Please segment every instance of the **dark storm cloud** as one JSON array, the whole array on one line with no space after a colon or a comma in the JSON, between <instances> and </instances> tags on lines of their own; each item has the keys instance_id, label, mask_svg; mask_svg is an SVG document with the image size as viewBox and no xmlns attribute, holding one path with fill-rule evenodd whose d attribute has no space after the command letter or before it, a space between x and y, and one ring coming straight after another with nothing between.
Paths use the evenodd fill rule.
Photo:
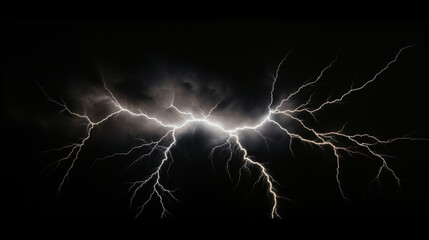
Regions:
<instances>
[{"instance_id":1,"label":"dark storm cloud","mask_svg":"<svg viewBox=\"0 0 429 240\"><path fill-rule=\"evenodd\" d=\"M171 104L174 98L174 105L183 111L192 112L195 117L202 117L208 114L211 109L217 105L216 109L212 112L212 116L216 119L215 121L222 122L225 127L231 128L256 122L266 113L269 100L270 85L262 81L256 84L239 78L235 80L231 78L227 78L214 72L203 71L187 66L182 66L175 64L160 63L156 66L152 66L148 69L143 67L132 76L128 73L123 73L119 72L111 73L107 70L102 74L110 90L117 96L121 103L136 110L140 110L154 116L161 116L168 121L178 118L177 114L166 108Z\"/></svg>"}]
</instances>

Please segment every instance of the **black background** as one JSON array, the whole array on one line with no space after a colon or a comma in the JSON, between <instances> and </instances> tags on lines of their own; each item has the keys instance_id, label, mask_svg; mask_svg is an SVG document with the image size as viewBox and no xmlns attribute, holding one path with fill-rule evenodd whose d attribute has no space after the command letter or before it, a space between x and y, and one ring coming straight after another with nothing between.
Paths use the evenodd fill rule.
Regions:
<instances>
[{"instance_id":1,"label":"black background","mask_svg":"<svg viewBox=\"0 0 429 240\"><path fill-rule=\"evenodd\" d=\"M296 226L319 225L332 230L332 226L366 223L373 226L384 223L419 223L428 219L429 182L427 149L428 142L400 142L389 145L385 150L400 160L392 160L392 165L403 183L398 190L393 178L384 171L382 175L383 189L373 188L368 194L364 193L380 162L363 158L345 158L342 162L341 178L346 195L353 201L349 205L342 200L335 183L335 162L333 156L294 142L295 158L287 151L288 137L273 134L281 143L270 142L270 152L266 152L264 142L252 148L257 159L266 163L271 173L283 185L278 189L281 195L291 198L293 202L279 200L281 220L267 221L270 206L261 188L246 201L246 184L234 191L220 163L214 173L207 158L209 148L195 146L194 141L202 145L211 135L210 131L199 129L194 137L183 137L175 154L175 172L171 172L171 188L179 187L178 196L180 204L172 202L169 209L172 214L167 221L152 220L159 217L159 206L152 204L140 218L135 219L135 208L130 209L126 182L139 174L138 168L127 175L122 159L111 159L94 168L90 167L93 159L110 147L94 141L85 148L61 196L56 195L56 190L65 170L64 166L56 171L43 169L59 156L40 152L75 140L81 136L72 124L67 124L69 116L57 114L61 109L47 101L33 80L40 82L52 97L67 96L69 85L88 83L101 86L100 68L134 83L143 75L157 76L160 64L174 70L196 70L203 76L212 76L230 88L225 102L234 101L241 115L252 110L251 118L264 111L268 100L272 75L283 56L292 49L291 53L282 70L275 92L277 97L291 92L306 80L315 77L339 53L339 60L316 91L327 93L319 99L346 91L352 82L357 86L370 78L395 56L400 48L412 44L417 45L403 52L396 63L365 90L347 97L346 104L328 108L318 115L322 130L337 130L347 121L347 131L358 133L367 132L385 139L410 134L417 137L429 137L427 124L428 94L428 26L426 21L384 20L120 20L17 20L8 22L3 43L3 62L2 185L5 216L13 223L37 226L61 225L65 222L85 225L138 226L150 223L173 225L187 223L203 218L209 221L234 224L243 221L252 225ZM111 141L107 144L128 145L129 140ZM131 86L122 90L136 98ZM103 139L102 130L97 129L96 139Z\"/></svg>"}]
</instances>

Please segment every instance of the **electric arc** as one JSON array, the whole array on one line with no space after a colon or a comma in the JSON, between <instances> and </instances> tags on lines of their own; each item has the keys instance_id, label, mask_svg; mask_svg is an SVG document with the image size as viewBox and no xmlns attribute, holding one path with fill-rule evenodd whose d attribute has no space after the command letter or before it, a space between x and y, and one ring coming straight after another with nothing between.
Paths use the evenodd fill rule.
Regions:
<instances>
[{"instance_id":1,"label":"electric arc","mask_svg":"<svg viewBox=\"0 0 429 240\"><path fill-rule=\"evenodd\" d=\"M332 157L336 162L336 180L338 188L338 192L345 201L349 201L342 187L340 175L341 168L340 163L342 154L361 155L377 160L380 164L376 173L368 187L379 180L382 172L386 171L393 176L398 186L402 183L395 172L389 165L387 160L390 156L377 152L377 146L404 140L428 140L423 138L403 137L383 139L367 133L346 133L344 124L341 129L334 131L319 131L304 121L301 115L306 115L317 121L317 114L329 106L342 103L344 99L369 86L394 64L402 53L415 45L409 45L400 49L393 58L382 67L376 74L359 86L353 86L339 96L319 103L312 101L312 95L308 96L306 101L291 108L289 104L295 96L304 92L303 90L314 86L321 81L326 71L331 71L338 59L338 55L324 68L315 79L306 81L293 92L278 101L274 100L275 92L279 91L276 87L280 74L280 70L287 60L289 53L280 61L272 78L271 89L267 89L267 102L265 114L261 116L259 121L250 125L244 125L231 128L215 117L219 104L213 105L206 113L191 111L177 104L173 94L169 104L162 107L180 117L172 123L144 109L133 109L126 106L114 93L114 89L109 87L109 83L102 75L103 85L102 91L112 110L104 115L101 119L95 119L88 114L72 110L63 99L57 100L52 98L39 83L37 83L43 93L49 101L61 107L61 112L67 114L84 122L86 127L84 136L80 140L53 150L62 152L65 156L52 163L56 168L61 164L68 166L59 184L58 192L61 192L87 143L91 139L94 128L119 115L124 115L156 125L161 133L157 139L153 140L140 139L140 144L133 145L127 151L114 153L97 159L95 161L105 160L116 157L129 155L138 150L144 150L144 154L138 156L131 165L143 159L150 159L157 164L149 174L130 184L130 206L134 205L136 196L144 188L150 188L150 194L138 205L136 217L143 214L149 202L156 201L160 204L160 218L165 217L170 214L168 206L169 201L180 201L175 195L175 189L168 189L163 183L167 180L164 171L168 172L170 166L174 159L172 151L180 137L179 131L188 130L188 126L202 125L218 132L220 141L212 148L207 158L213 162L213 156L219 151L226 151L226 167L229 176L232 180L228 167L236 156L240 156L240 167L238 168L236 184L240 183L243 171L252 171L258 174L253 186L262 183L267 192L267 197L271 203L269 215L272 218L281 217L278 210L279 200L288 198L279 194L276 188L279 184L270 173L268 164L263 164L248 154L248 149L242 141L242 134L248 132L254 132L266 141L263 128L268 127L285 134L289 137L288 147L293 156L293 141L299 141L332 152ZM284 121L285 117L306 131L305 135L288 128Z\"/></svg>"}]
</instances>

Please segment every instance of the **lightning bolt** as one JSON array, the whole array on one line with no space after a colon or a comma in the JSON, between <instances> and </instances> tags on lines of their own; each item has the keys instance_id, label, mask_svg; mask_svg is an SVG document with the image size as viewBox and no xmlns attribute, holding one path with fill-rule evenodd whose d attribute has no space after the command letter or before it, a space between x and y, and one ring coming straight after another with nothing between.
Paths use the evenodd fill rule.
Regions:
<instances>
[{"instance_id":1,"label":"lightning bolt","mask_svg":"<svg viewBox=\"0 0 429 240\"><path fill-rule=\"evenodd\" d=\"M340 96L332 100L327 100L312 108L311 107L313 93L309 96L307 101L294 108L286 108L293 97L301 93L303 89L316 85L323 77L325 72L331 70L338 59L338 55L323 69L315 80L305 82L285 98L281 99L276 103L274 94L277 81L280 75L280 71L290 52L279 62L272 82L269 101L266 113L258 123L250 126L246 125L228 129L219 124L212 121L212 115L216 110L220 102L213 106L207 114L201 113L202 117L196 117L193 112L184 110L174 104L175 100L173 95L170 105L164 107L174 111L181 116L182 120L174 124L170 124L139 109L135 111L129 109L119 102L113 93L107 86L103 76L102 79L106 96L115 109L100 120L95 121L85 114L80 114L70 109L63 100L59 101L52 99L38 83L38 85L48 100L62 108L61 112L65 112L86 122L86 134L80 141L53 150L66 151L66 156L54 162L56 167L65 161L70 163L58 187L58 192L61 191L76 163L82 150L91 138L93 128L102 124L110 118L123 114L146 121L151 121L163 129L163 134L155 141L141 140L143 144L132 146L128 151L115 153L95 160L94 165L97 161L122 156L126 156L137 150L144 150L145 152L133 161L130 166L141 160L154 158L155 153L160 153L161 157L150 174L138 181L130 182L129 191L131 195L130 202L130 209L133 205L135 197L142 188L148 187L152 190L146 200L138 206L139 210L136 217L143 213L149 202L157 201L161 207L160 218L166 217L170 213L166 207L169 200L179 201L174 194L176 189L169 189L164 186L164 171L168 172L174 159L171 151L177 143L178 131L188 126L202 124L223 134L222 142L212 148L208 157L214 167L213 157L216 151L227 151L226 169L230 180L234 181L229 170L229 166L234 154L240 154L242 163L239 169L235 187L240 183L243 169L250 171L249 166L254 166L259 174L257 180L253 183L252 192L258 183L263 182L268 197L271 202L270 218L280 217L278 210L278 199L288 199L279 195L276 189L278 183L270 173L268 168L248 155L248 151L239 136L242 132L253 131L263 138L268 148L267 140L263 133L262 126L271 126L289 136L289 149L293 156L293 140L319 147L324 151L330 149L336 162L336 179L339 193L345 201L349 201L342 188L340 172L340 163L342 154L355 155L361 155L380 160L380 165L368 188L375 182L379 182L380 174L384 171L389 172L396 180L398 187L400 183L400 179L389 165L386 158L391 157L380 153L375 150L376 146L404 140L412 141L429 140L424 138L401 137L382 140L377 137L366 133L350 134L344 132L345 125L339 131L321 132L305 123L298 113L305 113L311 116L319 123L316 118L317 113L330 105L341 103L347 97L369 86L375 81L397 61L401 53L415 45L409 45L400 49L392 60L383 67L371 78L359 87L352 87ZM311 137L291 131L282 121L275 120L276 116L281 116L297 122Z\"/></svg>"}]
</instances>

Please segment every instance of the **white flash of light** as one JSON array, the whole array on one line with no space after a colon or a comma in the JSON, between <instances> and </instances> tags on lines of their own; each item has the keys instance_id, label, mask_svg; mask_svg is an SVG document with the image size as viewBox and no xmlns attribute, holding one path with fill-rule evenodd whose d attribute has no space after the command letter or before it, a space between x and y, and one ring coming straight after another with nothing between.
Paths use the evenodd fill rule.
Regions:
<instances>
[{"instance_id":1,"label":"white flash of light","mask_svg":"<svg viewBox=\"0 0 429 240\"><path fill-rule=\"evenodd\" d=\"M381 154L374 150L374 146L381 144L386 144L402 140L429 140L424 138L401 137L383 140L369 134L347 134L343 132L344 127L338 131L326 132L320 132L306 125L302 119L298 117L296 113L306 112L316 119L314 114L322 110L328 105L341 103L344 98L367 87L374 81L396 61L401 53L415 45L409 45L400 49L393 59L389 62L369 80L359 87L353 87L336 99L323 102L315 108L309 108L312 95L303 103L292 109L286 108L288 102L297 94L307 87L315 85L323 76L326 71L330 70L338 59L338 55L323 69L315 80L304 82L300 87L278 103L274 105L274 96L275 86L279 76L279 72L289 53L278 64L272 84L267 114L255 125L246 125L230 129L225 128L220 124L211 121L211 115L220 103L212 107L209 112L197 118L192 112L182 110L174 104L174 96L168 108L172 109L183 117L184 121L174 124L167 124L160 119L150 115L141 110L133 111L122 105L107 86L103 78L104 88L110 103L115 106L115 110L108 114L102 119L98 121L93 121L85 114L80 114L69 109L64 101L58 101L51 98L38 83L38 85L49 101L63 107L61 111L86 121L86 135L78 142L55 149L59 151L66 151L66 156L54 162L57 168L62 162L71 161L58 187L58 192L60 192L75 164L85 144L91 137L91 133L94 128L109 119L120 114L124 114L147 121L151 121L166 130L158 140L149 142L143 140L143 144L132 146L127 152L118 152L96 160L102 160L119 156L125 156L138 149L149 148L148 152L140 156L132 162L130 166L145 158L149 158L156 152L160 152L162 156L152 173L142 179L131 183L129 190L131 192L130 207L132 207L135 196L143 187L148 186L152 189L150 195L138 208L137 218L142 213L149 202L157 200L161 206L160 218L166 217L169 212L166 206L166 199L178 201L174 194L174 190L167 189L163 184L163 177L160 171L171 166L166 164L169 159L173 161L171 150L177 142L177 131L193 124L201 124L225 134L221 143L212 148L208 157L213 165L213 154L220 149L228 151L226 166L229 178L232 180L229 170L229 165L235 151L241 152L243 161L238 173L237 186L240 181L241 173L243 169L249 170L248 166L253 166L259 169L259 176L254 183L252 190L257 183L264 182L267 189L267 196L272 202L270 213L271 218L280 217L278 210L278 200L282 198L287 199L277 193L275 186L277 183L263 164L251 159L246 148L242 144L239 134L245 131L253 131L263 138L266 144L266 139L261 132L261 127L269 124L290 137L289 148L293 156L292 142L294 139L306 143L317 146L323 149L328 148L332 150L336 163L336 179L339 191L344 200L348 201L341 186L340 173L340 165L341 153L354 154L359 154L381 160L381 164L369 187L374 181L378 181L383 170L390 172L400 186L400 179L386 161L386 155ZM275 120L271 117L278 115L285 116L295 121L315 137L311 139L290 131L282 122ZM340 145L341 139L347 139L352 143L348 148Z\"/></svg>"}]
</instances>

